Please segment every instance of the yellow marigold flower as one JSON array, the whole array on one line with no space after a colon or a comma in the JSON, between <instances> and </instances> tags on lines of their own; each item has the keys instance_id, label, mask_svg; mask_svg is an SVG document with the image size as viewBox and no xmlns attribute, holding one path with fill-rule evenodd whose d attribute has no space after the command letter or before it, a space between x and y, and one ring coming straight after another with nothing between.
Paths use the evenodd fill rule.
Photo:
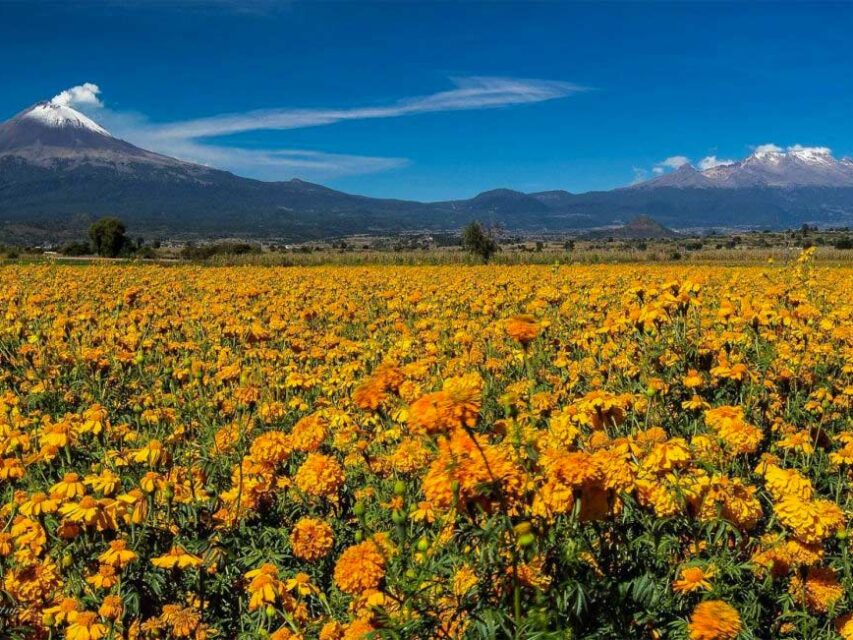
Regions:
<instances>
[{"instance_id":1,"label":"yellow marigold flower","mask_svg":"<svg viewBox=\"0 0 853 640\"><path fill-rule=\"evenodd\" d=\"M845 520L843 513L838 505L828 500L804 500L796 495L785 495L774 507L777 516L782 524L791 529L796 536L806 543L818 543L830 536L843 526Z\"/></svg>"},{"instance_id":2,"label":"yellow marigold flower","mask_svg":"<svg viewBox=\"0 0 853 640\"><path fill-rule=\"evenodd\" d=\"M285 587L278 577L278 569L273 565L268 563L263 565L259 568L246 573L245 577L251 581L247 587L247 590L250 595L249 610L253 611L270 604L273 604L285 595Z\"/></svg>"},{"instance_id":3,"label":"yellow marigold flower","mask_svg":"<svg viewBox=\"0 0 853 640\"><path fill-rule=\"evenodd\" d=\"M811 455L815 451L814 444L814 438L809 429L804 429L794 433L792 433L783 438L779 439L776 444L779 448L799 451L807 455Z\"/></svg>"},{"instance_id":4,"label":"yellow marigold flower","mask_svg":"<svg viewBox=\"0 0 853 640\"><path fill-rule=\"evenodd\" d=\"M153 467L165 458L166 454L162 443L155 438L136 451L133 456L133 460L138 463L143 463Z\"/></svg>"},{"instance_id":5,"label":"yellow marigold flower","mask_svg":"<svg viewBox=\"0 0 853 640\"><path fill-rule=\"evenodd\" d=\"M107 627L99 621L96 613L92 612L81 612L76 614L69 624L66 631L66 640L98 640L107 634Z\"/></svg>"},{"instance_id":6,"label":"yellow marigold flower","mask_svg":"<svg viewBox=\"0 0 853 640\"><path fill-rule=\"evenodd\" d=\"M11 534L6 532L0 532L0 557L4 557L8 556L12 553L13 547L12 542L13 538Z\"/></svg>"},{"instance_id":7,"label":"yellow marigold flower","mask_svg":"<svg viewBox=\"0 0 853 640\"><path fill-rule=\"evenodd\" d=\"M118 577L115 568L110 565L103 565L102 563L96 573L86 578L86 582L99 589L111 589L118 581Z\"/></svg>"},{"instance_id":8,"label":"yellow marigold flower","mask_svg":"<svg viewBox=\"0 0 853 640\"><path fill-rule=\"evenodd\" d=\"M420 501L410 514L410 518L416 522L422 522L433 523L436 519L436 514L431 502L427 501Z\"/></svg>"},{"instance_id":9,"label":"yellow marigold flower","mask_svg":"<svg viewBox=\"0 0 853 640\"><path fill-rule=\"evenodd\" d=\"M123 513L123 518L126 523L139 524L145 521L148 515L148 504L142 492L138 489L134 489L127 493L117 496L116 501L122 505ZM127 511L128 507L131 510Z\"/></svg>"},{"instance_id":10,"label":"yellow marigold flower","mask_svg":"<svg viewBox=\"0 0 853 640\"><path fill-rule=\"evenodd\" d=\"M53 485L50 490L50 494L54 498L62 500L68 500L83 496L87 493L84 483L80 480L80 476L76 473L71 472L65 474L62 480L58 483Z\"/></svg>"},{"instance_id":11,"label":"yellow marigold flower","mask_svg":"<svg viewBox=\"0 0 853 640\"><path fill-rule=\"evenodd\" d=\"M474 372L466 375L450 378L445 381L442 390L445 400L445 404L442 409L446 423L451 427L472 427L476 425L478 420L481 406L483 381L478 373Z\"/></svg>"},{"instance_id":12,"label":"yellow marigold flower","mask_svg":"<svg viewBox=\"0 0 853 640\"><path fill-rule=\"evenodd\" d=\"M60 513L66 517L68 521L82 523L88 526L94 526L99 530L114 529L116 525L112 515L107 508L113 505L113 502L108 500L97 500L89 496L84 496L79 503L69 502L63 505L60 509Z\"/></svg>"},{"instance_id":13,"label":"yellow marigold flower","mask_svg":"<svg viewBox=\"0 0 853 640\"><path fill-rule=\"evenodd\" d=\"M20 513L29 517L34 516L39 516L43 514L48 514L56 512L58 505L58 500L49 498L45 493L39 492L32 495L24 502L20 505L19 509Z\"/></svg>"},{"instance_id":14,"label":"yellow marigold flower","mask_svg":"<svg viewBox=\"0 0 853 640\"><path fill-rule=\"evenodd\" d=\"M351 595L356 595L368 589L377 588L384 576L385 559L380 552L378 546L372 541L364 541L345 550L339 558L335 566L334 579L337 586L344 592Z\"/></svg>"},{"instance_id":15,"label":"yellow marigold flower","mask_svg":"<svg viewBox=\"0 0 853 640\"><path fill-rule=\"evenodd\" d=\"M328 555L334 544L333 530L325 521L312 518L302 518L295 524L290 536L291 549L294 556L302 560L313 562L323 558Z\"/></svg>"},{"instance_id":16,"label":"yellow marigold flower","mask_svg":"<svg viewBox=\"0 0 853 640\"><path fill-rule=\"evenodd\" d=\"M336 459L322 454L312 453L306 459L297 471L294 479L297 487L305 494L317 497L330 497L336 495L338 491L345 481L344 471Z\"/></svg>"},{"instance_id":17,"label":"yellow marigold flower","mask_svg":"<svg viewBox=\"0 0 853 640\"><path fill-rule=\"evenodd\" d=\"M111 496L121 485L121 480L119 476L106 468L99 476L87 476L84 480L84 484L90 486L93 490L101 493L105 496Z\"/></svg>"},{"instance_id":18,"label":"yellow marigold flower","mask_svg":"<svg viewBox=\"0 0 853 640\"><path fill-rule=\"evenodd\" d=\"M103 553L98 558L101 563L110 565L115 567L122 568L126 566L138 558L137 554L133 551L127 548L127 542L122 539L111 541L108 549Z\"/></svg>"},{"instance_id":19,"label":"yellow marigold flower","mask_svg":"<svg viewBox=\"0 0 853 640\"><path fill-rule=\"evenodd\" d=\"M690 369L687 374L682 380L685 387L689 389L693 389L703 386L704 381L700 373L694 369Z\"/></svg>"},{"instance_id":20,"label":"yellow marigold flower","mask_svg":"<svg viewBox=\"0 0 853 640\"><path fill-rule=\"evenodd\" d=\"M699 603L691 615L688 627L690 640L733 640L742 631L742 623L739 613L731 606L721 600L712 600Z\"/></svg>"},{"instance_id":21,"label":"yellow marigold flower","mask_svg":"<svg viewBox=\"0 0 853 640\"><path fill-rule=\"evenodd\" d=\"M24 477L26 471L21 461L16 458L5 458L0 460L0 480L6 481L19 479Z\"/></svg>"},{"instance_id":22,"label":"yellow marigold flower","mask_svg":"<svg viewBox=\"0 0 853 640\"><path fill-rule=\"evenodd\" d=\"M687 442L682 438L674 438L665 442L655 444L643 460L642 463L643 468L658 473L668 472L674 469L683 467L689 463L691 459L691 454Z\"/></svg>"},{"instance_id":23,"label":"yellow marigold flower","mask_svg":"<svg viewBox=\"0 0 853 640\"><path fill-rule=\"evenodd\" d=\"M740 478L731 479L724 476L711 478L699 502L699 518L706 521L712 520L720 516L734 523L743 530L750 530L755 527L763 514L761 504L756 496L757 488L753 486L744 484Z\"/></svg>"},{"instance_id":24,"label":"yellow marigold flower","mask_svg":"<svg viewBox=\"0 0 853 640\"><path fill-rule=\"evenodd\" d=\"M11 527L10 532L16 547L20 550L25 548L36 555L40 555L47 541L47 535L43 526L38 522L22 516L16 516Z\"/></svg>"},{"instance_id":25,"label":"yellow marigold flower","mask_svg":"<svg viewBox=\"0 0 853 640\"><path fill-rule=\"evenodd\" d=\"M63 597L56 605L47 608L43 610L44 617L52 621L47 626L52 626L69 621L77 615L81 604L74 598Z\"/></svg>"},{"instance_id":26,"label":"yellow marigold flower","mask_svg":"<svg viewBox=\"0 0 853 640\"><path fill-rule=\"evenodd\" d=\"M319 589L311 583L309 574L301 572L288 579L285 583L285 588L289 591L295 591L300 596L304 596L319 593Z\"/></svg>"},{"instance_id":27,"label":"yellow marigold flower","mask_svg":"<svg viewBox=\"0 0 853 640\"><path fill-rule=\"evenodd\" d=\"M802 500L809 500L813 498L814 490L811 481L796 470L792 469L783 469L773 464L767 464L764 468L763 475L766 488L776 501L780 500L787 495L792 495L797 497Z\"/></svg>"},{"instance_id":28,"label":"yellow marigold flower","mask_svg":"<svg viewBox=\"0 0 853 640\"><path fill-rule=\"evenodd\" d=\"M176 568L180 569L196 567L202 564L202 560L197 556L189 553L179 546L173 546L167 554L151 559L151 563L156 567L170 569Z\"/></svg>"}]
</instances>

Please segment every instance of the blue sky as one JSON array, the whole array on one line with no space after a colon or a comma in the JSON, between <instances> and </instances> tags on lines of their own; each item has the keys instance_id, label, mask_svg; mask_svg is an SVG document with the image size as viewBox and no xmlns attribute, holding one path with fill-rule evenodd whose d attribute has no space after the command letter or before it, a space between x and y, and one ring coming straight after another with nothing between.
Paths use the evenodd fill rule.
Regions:
<instances>
[{"instance_id":1,"label":"blue sky","mask_svg":"<svg viewBox=\"0 0 853 640\"><path fill-rule=\"evenodd\" d=\"M666 158L739 159L761 144L827 146L838 156L853 154L853 47L853 4L559 3L331 3L263 0L83 0L60 2L1 0L0 9L0 120L69 88L90 83L98 89L78 90L73 104L117 134L143 146L264 179L304 178L351 192L426 200L467 197L489 188L593 190L621 186L663 170Z\"/></svg>"}]
</instances>

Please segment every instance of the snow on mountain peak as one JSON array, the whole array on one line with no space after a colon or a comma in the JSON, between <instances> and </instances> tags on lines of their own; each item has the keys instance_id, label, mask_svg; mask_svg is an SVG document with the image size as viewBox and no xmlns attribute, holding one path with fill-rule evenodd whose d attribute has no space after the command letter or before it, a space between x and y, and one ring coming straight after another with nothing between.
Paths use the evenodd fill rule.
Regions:
<instances>
[{"instance_id":1,"label":"snow on mountain peak","mask_svg":"<svg viewBox=\"0 0 853 640\"><path fill-rule=\"evenodd\" d=\"M788 147L788 155L795 157L805 162L816 163L826 163L833 161L831 149L826 147L805 147L800 144Z\"/></svg>"},{"instance_id":2,"label":"snow on mountain peak","mask_svg":"<svg viewBox=\"0 0 853 640\"><path fill-rule=\"evenodd\" d=\"M634 188L664 187L687 188L708 188L713 187L732 188L781 187L836 187L853 188L853 159L836 159L828 147L795 144L784 148L774 144L763 144L755 147L752 154L742 161L719 160L714 156L708 156L699 162L699 171L683 170L690 165L685 165L647 182L634 186Z\"/></svg>"},{"instance_id":3,"label":"snow on mountain peak","mask_svg":"<svg viewBox=\"0 0 853 640\"><path fill-rule=\"evenodd\" d=\"M99 134L109 136L109 132L92 120L78 111L66 105L53 101L38 104L25 113L21 117L36 121L45 126L52 128L63 128L67 127L85 129L92 131Z\"/></svg>"},{"instance_id":4,"label":"snow on mountain peak","mask_svg":"<svg viewBox=\"0 0 853 640\"><path fill-rule=\"evenodd\" d=\"M778 163L785 159L789 159L793 158L807 163L816 164L825 164L834 162L832 155L831 149L827 147L810 147L797 144L790 146L785 149L776 145L771 143L757 146L749 158L767 163Z\"/></svg>"},{"instance_id":5,"label":"snow on mountain peak","mask_svg":"<svg viewBox=\"0 0 853 640\"><path fill-rule=\"evenodd\" d=\"M771 143L757 146L754 150L752 157L761 160L777 157L783 154L783 148Z\"/></svg>"}]
</instances>

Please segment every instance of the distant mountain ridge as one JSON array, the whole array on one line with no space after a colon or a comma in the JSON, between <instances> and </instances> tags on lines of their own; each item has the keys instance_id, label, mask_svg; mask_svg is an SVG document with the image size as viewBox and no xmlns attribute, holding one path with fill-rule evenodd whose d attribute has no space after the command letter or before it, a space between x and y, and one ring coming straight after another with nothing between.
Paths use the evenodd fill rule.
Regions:
<instances>
[{"instance_id":1,"label":"distant mountain ridge","mask_svg":"<svg viewBox=\"0 0 853 640\"><path fill-rule=\"evenodd\" d=\"M496 188L469 199L427 203L352 195L297 179L281 182L262 182L141 149L115 137L90 118L66 105L43 101L0 125L0 229L25 226L41 229L47 236L62 229L83 229L88 220L107 214L121 216L134 233L194 236L238 235L303 240L359 233L374 234L458 229L473 218L521 232L559 232L618 226L639 215L647 215L667 227L678 229L696 227L797 226L801 224L853 225L853 160L834 158L827 148L792 147L786 150L766 145L742 161L719 165L700 171L688 165L643 183L610 191L575 194L560 190L531 193Z\"/></svg>"},{"instance_id":2,"label":"distant mountain ridge","mask_svg":"<svg viewBox=\"0 0 853 640\"><path fill-rule=\"evenodd\" d=\"M853 160L847 158L835 159L828 148L794 146L785 151L772 145L764 145L742 161L722 163L701 171L686 163L670 173L632 187L630 189L650 189L666 187L683 188L726 188L731 189L765 187L792 188L807 187L853 188Z\"/></svg>"}]
</instances>

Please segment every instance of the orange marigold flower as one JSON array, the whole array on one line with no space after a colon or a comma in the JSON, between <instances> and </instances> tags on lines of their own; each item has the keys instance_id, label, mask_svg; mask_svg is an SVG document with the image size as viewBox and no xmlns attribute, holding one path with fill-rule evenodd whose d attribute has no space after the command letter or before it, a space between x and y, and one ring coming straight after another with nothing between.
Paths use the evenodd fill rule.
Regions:
<instances>
[{"instance_id":1,"label":"orange marigold flower","mask_svg":"<svg viewBox=\"0 0 853 640\"><path fill-rule=\"evenodd\" d=\"M693 567L687 567L682 569L679 577L673 584L673 590L678 593L689 593L700 590L709 590L711 587L710 579L715 575L713 568L705 570L700 567Z\"/></svg>"},{"instance_id":2,"label":"orange marigold flower","mask_svg":"<svg viewBox=\"0 0 853 640\"><path fill-rule=\"evenodd\" d=\"M275 466L288 459L292 449L289 437L285 433L277 431L269 431L255 438L250 448L250 455L253 460L260 463Z\"/></svg>"},{"instance_id":3,"label":"orange marigold flower","mask_svg":"<svg viewBox=\"0 0 853 640\"><path fill-rule=\"evenodd\" d=\"M336 459L322 454L312 453L306 459L297 471L294 479L297 487L305 494L317 497L330 497L336 494L345 481L344 471Z\"/></svg>"},{"instance_id":4,"label":"orange marigold flower","mask_svg":"<svg viewBox=\"0 0 853 640\"><path fill-rule=\"evenodd\" d=\"M340 640L343 636L344 631L342 625L338 622L333 620L324 624L319 633L319 640Z\"/></svg>"},{"instance_id":5,"label":"orange marigold flower","mask_svg":"<svg viewBox=\"0 0 853 640\"><path fill-rule=\"evenodd\" d=\"M308 517L300 519L295 525L290 535L291 550L294 556L302 560L312 562L323 558L330 552L334 544L333 530L329 524L322 520Z\"/></svg>"},{"instance_id":6,"label":"orange marigold flower","mask_svg":"<svg viewBox=\"0 0 853 640\"><path fill-rule=\"evenodd\" d=\"M808 607L813 613L825 613L844 596L844 590L835 572L829 568L811 567L804 581L798 574L792 577L789 587L789 592L794 600L798 604Z\"/></svg>"},{"instance_id":7,"label":"orange marigold flower","mask_svg":"<svg viewBox=\"0 0 853 640\"><path fill-rule=\"evenodd\" d=\"M109 595L105 597L100 606L98 612L100 616L106 619L113 620L119 619L123 613L123 602L120 596L116 595Z\"/></svg>"},{"instance_id":8,"label":"orange marigold flower","mask_svg":"<svg viewBox=\"0 0 853 640\"><path fill-rule=\"evenodd\" d=\"M326 438L327 434L326 421L320 414L312 414L301 419L295 424L290 435L290 441L294 450L306 452L316 451L322 444Z\"/></svg>"},{"instance_id":9,"label":"orange marigold flower","mask_svg":"<svg viewBox=\"0 0 853 640\"><path fill-rule=\"evenodd\" d=\"M172 635L178 638L185 638L190 637L200 628L201 616L199 612L191 607L182 607L178 605L164 605L160 619L171 627Z\"/></svg>"},{"instance_id":10,"label":"orange marigold flower","mask_svg":"<svg viewBox=\"0 0 853 640\"><path fill-rule=\"evenodd\" d=\"M720 600L704 601L698 604L691 615L688 627L690 640L733 640L742 631L742 623L739 613L731 606Z\"/></svg>"},{"instance_id":11,"label":"orange marigold flower","mask_svg":"<svg viewBox=\"0 0 853 640\"><path fill-rule=\"evenodd\" d=\"M525 347L531 343L540 334L540 327L536 322L534 317L529 315L518 315L509 319L506 324L506 330L508 335L513 339L517 341Z\"/></svg>"},{"instance_id":12,"label":"orange marigold flower","mask_svg":"<svg viewBox=\"0 0 853 640\"><path fill-rule=\"evenodd\" d=\"M344 592L351 595L357 595L369 589L377 588L384 576L385 561L376 544L368 540L348 548L342 553L337 562L334 573L334 580L338 587Z\"/></svg>"}]
</instances>

